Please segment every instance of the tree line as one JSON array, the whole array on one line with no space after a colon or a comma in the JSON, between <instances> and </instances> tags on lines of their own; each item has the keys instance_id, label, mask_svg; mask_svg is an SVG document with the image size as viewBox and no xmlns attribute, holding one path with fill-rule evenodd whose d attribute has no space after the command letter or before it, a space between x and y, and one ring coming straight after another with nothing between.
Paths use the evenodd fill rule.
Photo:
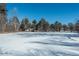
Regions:
<instances>
[{"instance_id":1,"label":"tree line","mask_svg":"<svg viewBox=\"0 0 79 59\"><path fill-rule=\"evenodd\" d=\"M14 16L13 18L9 19L9 20L3 17L1 17L0 24L0 32L1 30L1 29L5 31L3 32L13 32L22 31L35 32L61 32L59 31L67 32L65 31L69 32L67 31L74 32L79 32L79 20L77 21L75 21L77 22L73 24L73 23L64 24L60 23L62 22L56 21L55 22L51 24L47 21L46 22L45 18L41 18L40 21L36 21L35 18L31 23L28 18L24 18L21 22L19 21L18 17ZM5 21L4 22L4 20L5 20Z\"/></svg>"},{"instance_id":2,"label":"tree line","mask_svg":"<svg viewBox=\"0 0 79 59\"><path fill-rule=\"evenodd\" d=\"M51 24L47 21L46 20L45 18L41 18L40 21L36 21L35 18L31 23L28 18L26 18L22 19L21 23L18 18L19 17L14 16L13 18L8 21L7 25L6 29L7 28L9 32L10 32L14 31L12 32L18 31L22 31L35 32L61 32L59 31L67 32L65 31L70 32L79 32L79 20L77 21L75 22L77 23L72 24L74 23L62 24L61 22L57 21Z\"/></svg>"}]
</instances>

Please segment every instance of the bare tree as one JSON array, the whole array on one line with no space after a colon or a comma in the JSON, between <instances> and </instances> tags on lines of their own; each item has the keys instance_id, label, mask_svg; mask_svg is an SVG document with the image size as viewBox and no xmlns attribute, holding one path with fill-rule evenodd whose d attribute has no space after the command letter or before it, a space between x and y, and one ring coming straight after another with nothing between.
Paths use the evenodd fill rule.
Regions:
<instances>
[{"instance_id":1,"label":"bare tree","mask_svg":"<svg viewBox=\"0 0 79 59\"><path fill-rule=\"evenodd\" d=\"M12 23L13 31L19 31L20 24L19 20L15 15L12 19Z\"/></svg>"},{"instance_id":2,"label":"bare tree","mask_svg":"<svg viewBox=\"0 0 79 59\"><path fill-rule=\"evenodd\" d=\"M5 3L1 3L0 6L0 32L7 32L8 31L7 28L7 17L6 13L7 15L6 4Z\"/></svg>"}]
</instances>

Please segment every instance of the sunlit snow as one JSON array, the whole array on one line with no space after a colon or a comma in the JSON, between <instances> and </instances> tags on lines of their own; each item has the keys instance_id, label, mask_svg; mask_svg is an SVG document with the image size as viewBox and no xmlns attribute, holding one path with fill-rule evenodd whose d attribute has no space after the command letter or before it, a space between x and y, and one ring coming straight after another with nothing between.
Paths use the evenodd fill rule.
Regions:
<instances>
[{"instance_id":1,"label":"sunlit snow","mask_svg":"<svg viewBox=\"0 0 79 59\"><path fill-rule=\"evenodd\" d=\"M4 55L8 56L8 55L12 56L10 55L21 56L62 56L60 55L69 56L79 56L79 34L77 33L69 33L59 32L61 33L53 32L19 32L15 33L3 34L0 34L0 55Z\"/></svg>"}]
</instances>

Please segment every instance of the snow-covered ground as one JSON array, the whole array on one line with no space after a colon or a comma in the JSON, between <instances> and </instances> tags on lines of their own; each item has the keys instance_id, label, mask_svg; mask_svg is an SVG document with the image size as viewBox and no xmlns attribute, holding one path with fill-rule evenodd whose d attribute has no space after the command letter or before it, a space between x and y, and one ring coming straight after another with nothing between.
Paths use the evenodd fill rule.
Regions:
<instances>
[{"instance_id":1,"label":"snow-covered ground","mask_svg":"<svg viewBox=\"0 0 79 59\"><path fill-rule=\"evenodd\" d=\"M62 56L60 55L69 56L79 56L79 34L75 33L68 33L60 32L62 33L52 32L20 32L16 33L2 34L0 34L0 55L4 55L8 56L8 55L12 56L10 55L21 56Z\"/></svg>"}]
</instances>

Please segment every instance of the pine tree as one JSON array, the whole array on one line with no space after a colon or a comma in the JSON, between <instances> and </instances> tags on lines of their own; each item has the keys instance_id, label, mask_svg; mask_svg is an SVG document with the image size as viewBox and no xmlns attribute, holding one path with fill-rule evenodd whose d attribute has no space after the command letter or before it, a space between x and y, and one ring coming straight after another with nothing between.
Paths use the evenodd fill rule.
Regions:
<instances>
[{"instance_id":1,"label":"pine tree","mask_svg":"<svg viewBox=\"0 0 79 59\"><path fill-rule=\"evenodd\" d=\"M68 27L65 23L63 26L63 30L66 31L68 30Z\"/></svg>"},{"instance_id":2,"label":"pine tree","mask_svg":"<svg viewBox=\"0 0 79 59\"><path fill-rule=\"evenodd\" d=\"M60 22L56 21L54 25L55 25L55 31L61 32L60 31L62 27L62 24Z\"/></svg>"},{"instance_id":3,"label":"pine tree","mask_svg":"<svg viewBox=\"0 0 79 59\"><path fill-rule=\"evenodd\" d=\"M35 20L33 20L32 23L31 27L33 32L36 30L37 21Z\"/></svg>"},{"instance_id":4,"label":"pine tree","mask_svg":"<svg viewBox=\"0 0 79 59\"><path fill-rule=\"evenodd\" d=\"M38 30L41 31L48 31L49 29L49 23L43 18L42 17L38 24Z\"/></svg>"},{"instance_id":5,"label":"pine tree","mask_svg":"<svg viewBox=\"0 0 79 59\"><path fill-rule=\"evenodd\" d=\"M69 30L72 32L73 30L74 32L74 24L72 23L68 23Z\"/></svg>"},{"instance_id":6,"label":"pine tree","mask_svg":"<svg viewBox=\"0 0 79 59\"><path fill-rule=\"evenodd\" d=\"M23 26L19 28L24 31L25 29L26 31L30 29L31 25L28 19L29 18L24 18L22 21L20 26Z\"/></svg>"},{"instance_id":7,"label":"pine tree","mask_svg":"<svg viewBox=\"0 0 79 59\"><path fill-rule=\"evenodd\" d=\"M55 31L55 27L54 24L50 24L50 31Z\"/></svg>"},{"instance_id":8,"label":"pine tree","mask_svg":"<svg viewBox=\"0 0 79 59\"><path fill-rule=\"evenodd\" d=\"M23 24L21 24L19 30L21 31L25 31L25 25Z\"/></svg>"},{"instance_id":9,"label":"pine tree","mask_svg":"<svg viewBox=\"0 0 79 59\"><path fill-rule=\"evenodd\" d=\"M76 30L79 34L79 19L75 24L75 32Z\"/></svg>"}]
</instances>

